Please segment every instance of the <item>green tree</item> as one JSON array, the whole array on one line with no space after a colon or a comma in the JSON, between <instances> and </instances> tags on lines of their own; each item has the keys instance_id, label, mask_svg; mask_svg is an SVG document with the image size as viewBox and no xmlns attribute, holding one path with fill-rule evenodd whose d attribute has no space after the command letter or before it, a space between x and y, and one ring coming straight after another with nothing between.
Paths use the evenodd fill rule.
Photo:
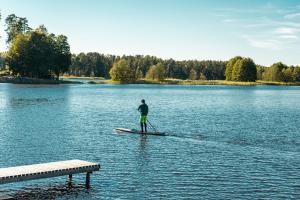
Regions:
<instances>
[{"instance_id":1,"label":"green tree","mask_svg":"<svg viewBox=\"0 0 300 200\"><path fill-rule=\"evenodd\" d=\"M94 52L92 52L85 54L86 53L81 53L77 55L73 54L71 60L71 65L68 72L70 75L81 76L92 76L109 78L109 72L110 68L116 60L118 60L116 56L110 55L105 55Z\"/></svg>"},{"instance_id":2,"label":"green tree","mask_svg":"<svg viewBox=\"0 0 300 200\"><path fill-rule=\"evenodd\" d=\"M165 60L152 56L147 55L125 56L120 57L112 55L104 55L93 52L88 54L81 53L77 55L72 55L72 63L70 67L69 74L79 76L99 76L100 75L109 78L109 72L110 68L117 60L123 59L127 61L130 68L135 74L136 78L140 78L145 77L150 67L159 63L162 63L165 68L165 76L167 77L183 79L188 79L190 76L191 69L195 70L198 78L201 73L209 80L225 80L225 67L227 62L219 61L202 61L194 60L180 61L176 61L171 59ZM100 58L99 65L95 63L95 55Z\"/></svg>"},{"instance_id":3,"label":"green tree","mask_svg":"<svg viewBox=\"0 0 300 200\"><path fill-rule=\"evenodd\" d=\"M293 81L300 82L300 66L296 67L295 66L293 73Z\"/></svg>"},{"instance_id":4,"label":"green tree","mask_svg":"<svg viewBox=\"0 0 300 200\"><path fill-rule=\"evenodd\" d=\"M11 71L15 74L20 74L18 75L37 78L50 78L50 71L52 51L51 47L51 43L46 35L42 33L33 31L24 35L25 34L20 34L16 36L16 37L12 43L10 48L8 52L7 61Z\"/></svg>"},{"instance_id":5,"label":"green tree","mask_svg":"<svg viewBox=\"0 0 300 200\"><path fill-rule=\"evenodd\" d=\"M266 69L266 71L263 76L263 79L267 81L273 81L280 82L284 81L284 77L283 70L287 68L288 67L284 64L280 62L276 63L273 64L273 65Z\"/></svg>"},{"instance_id":6,"label":"green tree","mask_svg":"<svg viewBox=\"0 0 300 200\"><path fill-rule=\"evenodd\" d=\"M293 67L288 67L282 70L283 77L283 81L286 82L292 82L293 80L293 76L294 72Z\"/></svg>"},{"instance_id":7,"label":"green tree","mask_svg":"<svg viewBox=\"0 0 300 200\"><path fill-rule=\"evenodd\" d=\"M31 31L31 29L28 24L28 20L26 18L18 17L14 14L10 14L5 20L6 24L6 28L5 30L7 34L7 43L11 43L17 36L19 34L23 34L29 31Z\"/></svg>"},{"instance_id":8,"label":"green tree","mask_svg":"<svg viewBox=\"0 0 300 200\"><path fill-rule=\"evenodd\" d=\"M174 76L174 72L176 67L176 63L175 60L171 59L167 60L164 62L164 64L166 67L165 73L167 77L171 78L175 78Z\"/></svg>"},{"instance_id":9,"label":"green tree","mask_svg":"<svg viewBox=\"0 0 300 200\"><path fill-rule=\"evenodd\" d=\"M146 78L149 79L161 81L163 81L165 77L165 71L163 66L162 63L158 63L158 64L151 66L147 73Z\"/></svg>"},{"instance_id":10,"label":"green tree","mask_svg":"<svg viewBox=\"0 0 300 200\"><path fill-rule=\"evenodd\" d=\"M201 72L199 79L200 80L207 80L206 76L202 73Z\"/></svg>"},{"instance_id":11,"label":"green tree","mask_svg":"<svg viewBox=\"0 0 300 200\"><path fill-rule=\"evenodd\" d=\"M7 53L6 59L9 67L13 75L17 75L24 76L29 74L29 65L27 57L29 52L26 51L29 49L29 39L25 35L21 34L16 37L9 50Z\"/></svg>"},{"instance_id":12,"label":"green tree","mask_svg":"<svg viewBox=\"0 0 300 200\"><path fill-rule=\"evenodd\" d=\"M137 79L139 79L143 78L143 74L142 70L138 68L135 73L136 80Z\"/></svg>"},{"instance_id":13,"label":"green tree","mask_svg":"<svg viewBox=\"0 0 300 200\"><path fill-rule=\"evenodd\" d=\"M71 62L70 48L66 37L62 35L56 37L54 34L47 34L47 32L38 30L34 30L23 34L18 34L15 39L11 42L10 48L7 54L7 61L9 68L14 75L19 75L23 77L42 78L47 79L54 78L54 76L59 80L59 74L68 71L68 68Z\"/></svg>"},{"instance_id":14,"label":"green tree","mask_svg":"<svg viewBox=\"0 0 300 200\"><path fill-rule=\"evenodd\" d=\"M196 70L192 68L190 71L189 75L189 79L192 80L197 80L197 71Z\"/></svg>"},{"instance_id":15,"label":"green tree","mask_svg":"<svg viewBox=\"0 0 300 200\"><path fill-rule=\"evenodd\" d=\"M236 62L242 59L242 57L241 56L237 56L233 58L229 60L230 61L226 64L226 68L225 75L227 81L231 81L235 80L233 78L233 68Z\"/></svg>"},{"instance_id":16,"label":"green tree","mask_svg":"<svg viewBox=\"0 0 300 200\"><path fill-rule=\"evenodd\" d=\"M256 66L252 59L248 58L244 58L240 59L234 64L232 74L232 80L235 81L256 81L257 77L257 73Z\"/></svg>"},{"instance_id":17,"label":"green tree","mask_svg":"<svg viewBox=\"0 0 300 200\"><path fill-rule=\"evenodd\" d=\"M120 81L122 83L129 83L135 81L135 76L134 72L130 69L129 64L125 59L122 59L113 64L113 67L111 68L109 73L112 79L112 80L116 81Z\"/></svg>"},{"instance_id":18,"label":"green tree","mask_svg":"<svg viewBox=\"0 0 300 200\"><path fill-rule=\"evenodd\" d=\"M257 65L256 69L257 67L257 80L263 80L263 75L265 71L265 69L266 67L258 65Z\"/></svg>"},{"instance_id":19,"label":"green tree","mask_svg":"<svg viewBox=\"0 0 300 200\"><path fill-rule=\"evenodd\" d=\"M46 27L44 25L40 25L39 27L34 30L45 34L48 35L48 31Z\"/></svg>"},{"instance_id":20,"label":"green tree","mask_svg":"<svg viewBox=\"0 0 300 200\"><path fill-rule=\"evenodd\" d=\"M50 37L50 41L52 41L53 48L52 57L53 64L51 69L54 73L56 75L56 79L59 80L59 78L60 74L61 74L68 71L71 63L71 59L70 46L67 40L67 37L63 35L59 35L55 37L56 36L52 35L48 37Z\"/></svg>"}]
</instances>

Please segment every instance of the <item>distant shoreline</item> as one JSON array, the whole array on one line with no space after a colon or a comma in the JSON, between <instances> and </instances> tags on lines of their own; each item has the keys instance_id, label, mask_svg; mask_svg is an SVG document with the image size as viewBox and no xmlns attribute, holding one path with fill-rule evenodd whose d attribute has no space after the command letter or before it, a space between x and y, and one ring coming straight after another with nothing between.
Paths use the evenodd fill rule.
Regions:
<instances>
[{"instance_id":1,"label":"distant shoreline","mask_svg":"<svg viewBox=\"0 0 300 200\"><path fill-rule=\"evenodd\" d=\"M21 84L56 84L80 84L83 83L78 81L62 80L44 79L33 78L23 77L21 77L5 76L1 76L3 77L0 77L0 83L4 83Z\"/></svg>"},{"instance_id":2,"label":"distant shoreline","mask_svg":"<svg viewBox=\"0 0 300 200\"><path fill-rule=\"evenodd\" d=\"M218 85L239 86L251 86L264 85L285 86L300 86L300 82L277 82L263 81L259 80L255 82L238 82L222 80L192 80L170 79L166 79L162 81L153 80L145 79L140 79L134 82L128 83L122 83L117 81L113 81L109 79L105 79L101 77L84 77L68 76L64 76L61 78L65 80L72 79L84 80L89 81L86 83L93 84L146 84L167 85Z\"/></svg>"},{"instance_id":3,"label":"distant shoreline","mask_svg":"<svg viewBox=\"0 0 300 200\"><path fill-rule=\"evenodd\" d=\"M166 79L162 81L145 79L140 79L133 82L127 83L122 83L118 81L113 81L109 79L106 79L102 77L86 77L66 76L62 76L60 80L46 79L39 79L35 78L21 77L4 76L0 78L0 83L24 84L54 84L52 85L59 84L81 84L85 83L90 84L116 84L114 85L123 84L142 84L165 85L216 85L239 86L254 86L263 85L286 86L300 86L300 82L275 82L263 81L259 80L255 82L238 82L222 80L192 80L170 79Z\"/></svg>"}]
</instances>

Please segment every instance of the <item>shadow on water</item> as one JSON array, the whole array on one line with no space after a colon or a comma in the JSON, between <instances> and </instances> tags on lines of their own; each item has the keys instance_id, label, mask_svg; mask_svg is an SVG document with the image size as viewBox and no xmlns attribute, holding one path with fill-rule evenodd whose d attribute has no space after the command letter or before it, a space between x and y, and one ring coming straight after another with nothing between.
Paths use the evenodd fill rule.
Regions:
<instances>
[{"instance_id":1,"label":"shadow on water","mask_svg":"<svg viewBox=\"0 0 300 200\"><path fill-rule=\"evenodd\" d=\"M67 185L69 184L65 184L63 185L52 185L44 187L27 187L23 188L20 190L2 191L1 192L1 193L5 193L10 195L13 199L20 200L32 200L41 199L45 200L64 199L73 199L84 196L88 198L89 197L92 189L86 189L85 185L77 184Z\"/></svg>"},{"instance_id":2,"label":"shadow on water","mask_svg":"<svg viewBox=\"0 0 300 200\"><path fill-rule=\"evenodd\" d=\"M146 142L147 138L147 135L141 135L140 138L140 147L139 145L141 152L145 152L146 144L147 140Z\"/></svg>"}]
</instances>

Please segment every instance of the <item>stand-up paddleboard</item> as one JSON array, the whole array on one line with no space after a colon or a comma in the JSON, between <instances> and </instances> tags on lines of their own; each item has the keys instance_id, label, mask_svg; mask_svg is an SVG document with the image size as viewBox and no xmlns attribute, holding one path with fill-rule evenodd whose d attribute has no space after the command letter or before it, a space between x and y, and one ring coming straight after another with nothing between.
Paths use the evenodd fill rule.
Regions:
<instances>
[{"instance_id":1,"label":"stand-up paddleboard","mask_svg":"<svg viewBox=\"0 0 300 200\"><path fill-rule=\"evenodd\" d=\"M142 132L138 130L134 129L118 128L113 129L117 132L122 133L131 133L136 134L153 135L162 136L166 136L167 134L163 132Z\"/></svg>"}]
</instances>

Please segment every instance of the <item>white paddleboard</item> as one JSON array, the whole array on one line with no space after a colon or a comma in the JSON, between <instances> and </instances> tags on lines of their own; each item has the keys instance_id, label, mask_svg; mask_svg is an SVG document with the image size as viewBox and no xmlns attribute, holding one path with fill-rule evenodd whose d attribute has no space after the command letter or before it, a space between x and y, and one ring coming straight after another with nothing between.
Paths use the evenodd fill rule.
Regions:
<instances>
[{"instance_id":1,"label":"white paddleboard","mask_svg":"<svg viewBox=\"0 0 300 200\"><path fill-rule=\"evenodd\" d=\"M114 129L116 132L123 133L121 132L126 133L140 134L144 135L142 134L147 135L153 135L162 136L166 136L166 133L162 132L142 132L138 130L134 129L120 128L116 128Z\"/></svg>"}]
</instances>

